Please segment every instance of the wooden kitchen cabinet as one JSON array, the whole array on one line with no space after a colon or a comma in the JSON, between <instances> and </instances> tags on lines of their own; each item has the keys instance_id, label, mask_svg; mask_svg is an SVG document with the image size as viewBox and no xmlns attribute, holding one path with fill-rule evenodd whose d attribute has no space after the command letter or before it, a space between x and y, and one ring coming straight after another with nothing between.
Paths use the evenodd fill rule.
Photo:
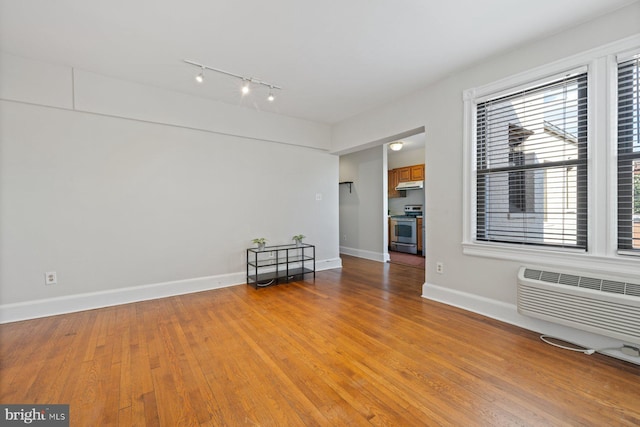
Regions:
<instances>
[{"instance_id":1,"label":"wooden kitchen cabinet","mask_svg":"<svg viewBox=\"0 0 640 427\"><path fill-rule=\"evenodd\" d=\"M411 181L411 168L409 167L405 167L396 169L398 172L398 181L401 182L406 182Z\"/></svg>"},{"instance_id":2,"label":"wooden kitchen cabinet","mask_svg":"<svg viewBox=\"0 0 640 427\"><path fill-rule=\"evenodd\" d=\"M397 171L398 181L399 182L419 181L424 180L424 169L425 171L424 164L420 164L394 169L392 170Z\"/></svg>"},{"instance_id":3,"label":"wooden kitchen cabinet","mask_svg":"<svg viewBox=\"0 0 640 427\"><path fill-rule=\"evenodd\" d=\"M398 173L398 169L388 170L388 197L391 198L406 197L406 192L396 190L396 186L397 186L399 182Z\"/></svg>"},{"instance_id":4,"label":"wooden kitchen cabinet","mask_svg":"<svg viewBox=\"0 0 640 427\"><path fill-rule=\"evenodd\" d=\"M410 166L410 173L411 181L417 181L424 180L424 164L422 164L418 165Z\"/></svg>"}]
</instances>

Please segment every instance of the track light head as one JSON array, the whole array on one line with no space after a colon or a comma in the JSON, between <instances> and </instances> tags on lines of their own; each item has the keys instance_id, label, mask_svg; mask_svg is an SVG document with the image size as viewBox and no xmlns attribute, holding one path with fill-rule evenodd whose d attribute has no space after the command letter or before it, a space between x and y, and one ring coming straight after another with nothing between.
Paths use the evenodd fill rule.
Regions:
<instances>
[{"instance_id":1,"label":"track light head","mask_svg":"<svg viewBox=\"0 0 640 427\"><path fill-rule=\"evenodd\" d=\"M247 81L245 80L243 85L241 89L242 94L245 95L249 93L250 92L249 81Z\"/></svg>"},{"instance_id":2,"label":"track light head","mask_svg":"<svg viewBox=\"0 0 640 427\"><path fill-rule=\"evenodd\" d=\"M204 72L205 68L203 66L202 69L200 73L195 77L196 82L199 83L203 83L204 81Z\"/></svg>"},{"instance_id":3,"label":"track light head","mask_svg":"<svg viewBox=\"0 0 640 427\"><path fill-rule=\"evenodd\" d=\"M269 102L273 102L275 100L275 96L274 96L272 91L273 89L273 87L270 87L270 90L267 99Z\"/></svg>"}]
</instances>

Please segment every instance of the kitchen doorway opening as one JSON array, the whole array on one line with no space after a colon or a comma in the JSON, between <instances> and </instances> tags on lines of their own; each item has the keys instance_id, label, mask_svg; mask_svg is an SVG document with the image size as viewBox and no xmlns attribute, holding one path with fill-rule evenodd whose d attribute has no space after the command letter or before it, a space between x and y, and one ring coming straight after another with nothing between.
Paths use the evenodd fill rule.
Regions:
<instances>
[{"instance_id":1,"label":"kitchen doorway opening","mask_svg":"<svg viewBox=\"0 0 640 427\"><path fill-rule=\"evenodd\" d=\"M395 140L385 144L385 154L386 184L387 220L383 227L387 235L386 258L387 262L401 264L423 269L425 268L426 243L426 218L425 169L426 152L425 148L425 132L413 135Z\"/></svg>"},{"instance_id":2,"label":"kitchen doorway opening","mask_svg":"<svg viewBox=\"0 0 640 427\"><path fill-rule=\"evenodd\" d=\"M428 253L428 238L422 231L428 220L427 216L425 184L428 174L424 167L426 161L425 152L425 128L421 127L365 144L339 155L339 183L344 184L339 186L339 249L341 254L368 259L384 263L390 266L392 261L424 269L424 258L421 252ZM392 214L403 213L405 206L412 204L424 208L419 233L416 217L416 239L420 238L420 243L416 242L415 247L403 252L394 250L390 251L390 218ZM397 197L389 197L389 191L397 188L398 184L388 178L390 169L401 169L410 175L397 179L403 183L399 191L404 192ZM402 149L390 154L390 143L398 141L402 142ZM406 183L412 179L421 183L415 184ZM416 166L413 170L413 176L407 166ZM416 185L422 188L408 188Z\"/></svg>"}]
</instances>

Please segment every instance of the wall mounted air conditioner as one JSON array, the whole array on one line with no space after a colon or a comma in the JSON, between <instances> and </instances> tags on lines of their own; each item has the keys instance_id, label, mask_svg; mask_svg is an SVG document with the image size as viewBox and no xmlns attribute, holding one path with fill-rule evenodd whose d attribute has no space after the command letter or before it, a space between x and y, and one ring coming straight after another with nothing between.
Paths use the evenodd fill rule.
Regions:
<instances>
[{"instance_id":1,"label":"wall mounted air conditioner","mask_svg":"<svg viewBox=\"0 0 640 427\"><path fill-rule=\"evenodd\" d=\"M518 285L517 308L520 314L541 319L640 345L640 280L625 278L611 274L604 275L582 274L578 272L562 271L550 268L528 267L522 266L518 273Z\"/></svg>"}]
</instances>

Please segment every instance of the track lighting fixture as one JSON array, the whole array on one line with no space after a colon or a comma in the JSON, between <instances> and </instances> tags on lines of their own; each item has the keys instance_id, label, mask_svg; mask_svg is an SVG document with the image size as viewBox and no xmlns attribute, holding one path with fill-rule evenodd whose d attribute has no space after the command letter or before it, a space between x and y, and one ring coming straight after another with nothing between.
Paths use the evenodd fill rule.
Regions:
<instances>
[{"instance_id":1,"label":"track lighting fixture","mask_svg":"<svg viewBox=\"0 0 640 427\"><path fill-rule=\"evenodd\" d=\"M243 84L241 90L242 94L245 95L249 93L251 88L251 84L268 87L269 89L267 100L272 103L275 99L273 92L274 89L282 90L282 87L250 77L246 77L215 68L189 60L184 59L184 62L191 65L199 67L201 70L199 74L194 79L199 83L204 83L204 73L206 69L237 78L242 80Z\"/></svg>"}]
</instances>

